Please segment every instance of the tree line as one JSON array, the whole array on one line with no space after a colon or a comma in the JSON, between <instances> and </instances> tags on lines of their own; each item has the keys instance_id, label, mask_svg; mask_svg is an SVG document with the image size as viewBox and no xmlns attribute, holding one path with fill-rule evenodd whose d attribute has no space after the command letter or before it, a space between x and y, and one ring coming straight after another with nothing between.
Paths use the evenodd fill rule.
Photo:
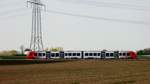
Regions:
<instances>
[{"instance_id":1,"label":"tree line","mask_svg":"<svg viewBox=\"0 0 150 84\"><path fill-rule=\"evenodd\" d=\"M17 51L15 50L9 50L5 51L1 51L0 53L0 56L16 56L17 55Z\"/></svg>"},{"instance_id":2,"label":"tree line","mask_svg":"<svg viewBox=\"0 0 150 84\"><path fill-rule=\"evenodd\" d=\"M0 51L0 56L24 56L24 51L26 50L21 49L21 53L17 53L19 52L16 50L10 50L4 51ZM137 52L138 55L150 55L150 48L147 48L139 50ZM49 51L55 51L53 52L59 51L63 51L63 48L61 47L57 47L53 48L47 48L44 50Z\"/></svg>"},{"instance_id":3,"label":"tree line","mask_svg":"<svg viewBox=\"0 0 150 84\"><path fill-rule=\"evenodd\" d=\"M145 49L137 51L137 54L140 55L150 55L150 48L145 48Z\"/></svg>"}]
</instances>

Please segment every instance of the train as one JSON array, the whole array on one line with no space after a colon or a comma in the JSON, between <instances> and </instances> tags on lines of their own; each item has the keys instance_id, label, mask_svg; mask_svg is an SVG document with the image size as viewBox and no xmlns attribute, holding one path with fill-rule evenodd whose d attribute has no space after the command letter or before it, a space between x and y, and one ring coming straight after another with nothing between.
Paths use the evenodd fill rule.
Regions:
<instances>
[{"instance_id":1,"label":"train","mask_svg":"<svg viewBox=\"0 0 150 84\"><path fill-rule=\"evenodd\" d=\"M26 57L28 58L26 59L136 59L137 57L137 56L136 52L132 51L60 51L56 52L48 51L29 51Z\"/></svg>"}]
</instances>

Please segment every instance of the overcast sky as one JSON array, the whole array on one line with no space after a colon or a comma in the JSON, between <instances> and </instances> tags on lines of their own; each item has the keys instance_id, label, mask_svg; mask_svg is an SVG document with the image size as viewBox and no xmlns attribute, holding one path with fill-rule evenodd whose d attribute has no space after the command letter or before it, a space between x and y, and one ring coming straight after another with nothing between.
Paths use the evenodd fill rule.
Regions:
<instances>
[{"instance_id":1,"label":"overcast sky","mask_svg":"<svg viewBox=\"0 0 150 84\"><path fill-rule=\"evenodd\" d=\"M150 0L42 0L43 3L46 4L46 11L42 11L42 23L43 37L44 47L62 47L66 50L94 50L98 49L103 50L101 49L116 50L137 50L150 47L150 37L149 39L150 33ZM0 50L15 49L19 49L20 45L24 45L25 47L29 47L30 41L30 35L32 15L31 8L27 8L26 0L1 0L0 5ZM70 16L68 15L51 12L49 11L55 11L74 14L74 16ZM93 17L91 18L87 17L88 16ZM85 17L80 17L84 15Z\"/></svg>"}]
</instances>

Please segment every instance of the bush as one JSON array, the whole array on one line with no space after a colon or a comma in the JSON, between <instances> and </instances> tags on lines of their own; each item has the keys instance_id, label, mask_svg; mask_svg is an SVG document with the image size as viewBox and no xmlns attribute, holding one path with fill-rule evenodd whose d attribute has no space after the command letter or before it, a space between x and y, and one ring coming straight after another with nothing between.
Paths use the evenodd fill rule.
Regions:
<instances>
[{"instance_id":1,"label":"bush","mask_svg":"<svg viewBox=\"0 0 150 84\"><path fill-rule=\"evenodd\" d=\"M0 56L16 56L17 55L17 51L15 50L12 50L8 51L2 51L0 52Z\"/></svg>"},{"instance_id":2,"label":"bush","mask_svg":"<svg viewBox=\"0 0 150 84\"><path fill-rule=\"evenodd\" d=\"M16 56L27 56L24 54L16 54Z\"/></svg>"},{"instance_id":3,"label":"bush","mask_svg":"<svg viewBox=\"0 0 150 84\"><path fill-rule=\"evenodd\" d=\"M150 48L148 48L141 50L137 51L137 54L140 55L150 55Z\"/></svg>"}]
</instances>

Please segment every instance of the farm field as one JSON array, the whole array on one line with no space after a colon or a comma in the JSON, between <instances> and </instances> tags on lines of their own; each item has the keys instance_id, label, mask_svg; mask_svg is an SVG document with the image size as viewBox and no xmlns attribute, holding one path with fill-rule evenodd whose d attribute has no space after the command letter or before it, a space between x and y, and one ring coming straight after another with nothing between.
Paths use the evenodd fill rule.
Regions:
<instances>
[{"instance_id":1,"label":"farm field","mask_svg":"<svg viewBox=\"0 0 150 84\"><path fill-rule=\"evenodd\" d=\"M32 64L12 65L0 65L0 84L149 84L150 82L150 61L148 60L75 60L73 61L60 62L52 63Z\"/></svg>"},{"instance_id":2,"label":"farm field","mask_svg":"<svg viewBox=\"0 0 150 84\"><path fill-rule=\"evenodd\" d=\"M13 59L11 60L16 59L26 59L26 57L24 56L0 56L0 60L3 59Z\"/></svg>"}]
</instances>

